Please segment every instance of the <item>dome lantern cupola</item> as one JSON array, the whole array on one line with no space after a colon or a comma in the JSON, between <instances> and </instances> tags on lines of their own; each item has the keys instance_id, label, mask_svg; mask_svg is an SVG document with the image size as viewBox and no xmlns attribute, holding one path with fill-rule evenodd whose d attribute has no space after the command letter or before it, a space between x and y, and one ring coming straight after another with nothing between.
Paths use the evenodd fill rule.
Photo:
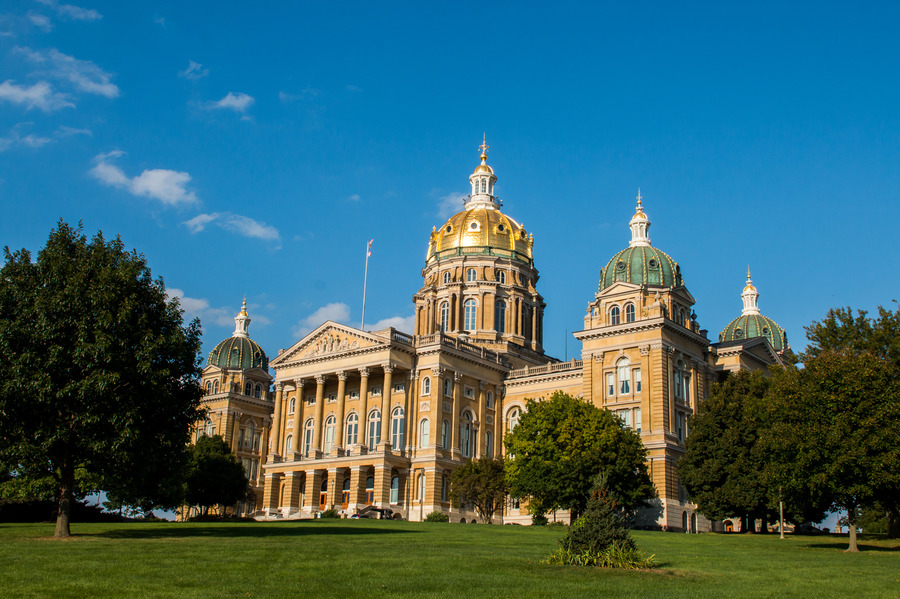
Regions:
<instances>
[{"instance_id":1,"label":"dome lantern cupola","mask_svg":"<svg viewBox=\"0 0 900 599\"><path fill-rule=\"evenodd\" d=\"M752 282L749 266L748 265L747 275L747 279L745 287L742 293L743 306L742 315L757 315L761 313L758 306L758 300L759 294Z\"/></svg>"},{"instance_id":2,"label":"dome lantern cupola","mask_svg":"<svg viewBox=\"0 0 900 599\"><path fill-rule=\"evenodd\" d=\"M236 324L235 330L233 334L234 337L249 337L248 330L251 319L246 309L246 295L243 300L242 309L234 319Z\"/></svg>"},{"instance_id":3,"label":"dome lantern cupola","mask_svg":"<svg viewBox=\"0 0 900 599\"><path fill-rule=\"evenodd\" d=\"M470 209L480 207L499 208L501 204L498 198L494 197L494 185L497 180L492 168L486 164L487 154L489 147L486 143L486 137L483 135L483 142L479 148L481 152L480 158L481 162L469 178L472 188L472 192L465 205L466 209Z\"/></svg>"},{"instance_id":4,"label":"dome lantern cupola","mask_svg":"<svg viewBox=\"0 0 900 599\"><path fill-rule=\"evenodd\" d=\"M216 366L220 368L232 368L243 369L260 368L264 370L268 369L268 358L261 346L249 337L248 330L251 321L246 306L246 298L244 298L241 310L234 319L236 326L232 336L218 343L209 354L206 366Z\"/></svg>"},{"instance_id":5,"label":"dome lantern cupola","mask_svg":"<svg viewBox=\"0 0 900 599\"><path fill-rule=\"evenodd\" d=\"M642 197L639 188L637 198L637 204L636 211L629 224L632 234L632 238L630 242L630 247L645 246L650 246L649 229L651 222L642 209Z\"/></svg>"}]
</instances>

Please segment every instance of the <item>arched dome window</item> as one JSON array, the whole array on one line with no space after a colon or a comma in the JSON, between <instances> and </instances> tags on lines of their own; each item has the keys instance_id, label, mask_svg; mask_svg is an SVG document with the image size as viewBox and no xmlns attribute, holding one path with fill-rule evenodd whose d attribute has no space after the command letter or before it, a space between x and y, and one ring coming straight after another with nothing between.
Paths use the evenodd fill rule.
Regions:
<instances>
[{"instance_id":1,"label":"arched dome window","mask_svg":"<svg viewBox=\"0 0 900 599\"><path fill-rule=\"evenodd\" d=\"M206 386L205 386L207 394L211 394L212 392L212 385L211 381L207 381Z\"/></svg>"},{"instance_id":2,"label":"arched dome window","mask_svg":"<svg viewBox=\"0 0 900 599\"><path fill-rule=\"evenodd\" d=\"M446 396L452 396L452 382L450 378L446 377L443 384L443 394Z\"/></svg>"},{"instance_id":3,"label":"arched dome window","mask_svg":"<svg viewBox=\"0 0 900 599\"><path fill-rule=\"evenodd\" d=\"M419 447L424 448L428 446L430 433L429 426L430 423L428 418L426 418L421 421L419 425L420 429L420 440Z\"/></svg>"},{"instance_id":4,"label":"arched dome window","mask_svg":"<svg viewBox=\"0 0 900 599\"><path fill-rule=\"evenodd\" d=\"M262 390L261 385L257 384L255 387L254 392L254 398L258 398L257 399L261 398Z\"/></svg>"},{"instance_id":5,"label":"arched dome window","mask_svg":"<svg viewBox=\"0 0 900 599\"><path fill-rule=\"evenodd\" d=\"M219 381L215 381L213 387L213 393L215 394L219 393Z\"/></svg>"},{"instance_id":6,"label":"arched dome window","mask_svg":"<svg viewBox=\"0 0 900 599\"><path fill-rule=\"evenodd\" d=\"M293 446L293 437L290 433L286 438L285 441L285 445L284 449L285 453L292 450Z\"/></svg>"},{"instance_id":7,"label":"arched dome window","mask_svg":"<svg viewBox=\"0 0 900 599\"><path fill-rule=\"evenodd\" d=\"M405 413L403 408L399 406L392 411L391 418L391 446L395 449L403 449L404 445L405 429Z\"/></svg>"},{"instance_id":8,"label":"arched dome window","mask_svg":"<svg viewBox=\"0 0 900 599\"><path fill-rule=\"evenodd\" d=\"M475 268L469 268L466 272L466 278L467 282L475 282L477 279L477 272Z\"/></svg>"},{"instance_id":9,"label":"arched dome window","mask_svg":"<svg viewBox=\"0 0 900 599\"><path fill-rule=\"evenodd\" d=\"M305 457L309 457L313 449L314 419L308 419L305 424L304 430L303 453Z\"/></svg>"},{"instance_id":10,"label":"arched dome window","mask_svg":"<svg viewBox=\"0 0 900 599\"><path fill-rule=\"evenodd\" d=\"M634 304L630 303L625 306L625 322L630 323L635 321L635 308Z\"/></svg>"},{"instance_id":11,"label":"arched dome window","mask_svg":"<svg viewBox=\"0 0 900 599\"><path fill-rule=\"evenodd\" d=\"M500 334L505 334L506 314L506 303L502 300L498 300L495 304L495 319L494 329Z\"/></svg>"},{"instance_id":12,"label":"arched dome window","mask_svg":"<svg viewBox=\"0 0 900 599\"><path fill-rule=\"evenodd\" d=\"M622 395L626 395L631 393L630 372L630 366L629 361L625 358L621 358L616 364L618 380L619 394Z\"/></svg>"},{"instance_id":13,"label":"arched dome window","mask_svg":"<svg viewBox=\"0 0 900 599\"><path fill-rule=\"evenodd\" d=\"M431 380L430 377L424 377L422 381L422 386L421 395L430 395Z\"/></svg>"},{"instance_id":14,"label":"arched dome window","mask_svg":"<svg viewBox=\"0 0 900 599\"><path fill-rule=\"evenodd\" d=\"M368 422L368 447L370 451L374 451L381 440L381 411L376 409L369 413Z\"/></svg>"},{"instance_id":15,"label":"arched dome window","mask_svg":"<svg viewBox=\"0 0 900 599\"><path fill-rule=\"evenodd\" d=\"M445 302L441 303L439 310L440 318L440 332L446 332L449 328L449 302Z\"/></svg>"},{"instance_id":16,"label":"arched dome window","mask_svg":"<svg viewBox=\"0 0 900 599\"><path fill-rule=\"evenodd\" d=\"M289 414L293 414L295 413L296 405L296 399L295 397L291 397L289 403L289 408L288 412Z\"/></svg>"},{"instance_id":17,"label":"arched dome window","mask_svg":"<svg viewBox=\"0 0 900 599\"><path fill-rule=\"evenodd\" d=\"M451 281L451 274L449 271L445 271L442 276L443 278L443 284L449 284Z\"/></svg>"},{"instance_id":18,"label":"arched dome window","mask_svg":"<svg viewBox=\"0 0 900 599\"><path fill-rule=\"evenodd\" d=\"M506 282L506 272L501 270L496 273L496 278L497 282L501 284L505 284Z\"/></svg>"},{"instance_id":19,"label":"arched dome window","mask_svg":"<svg viewBox=\"0 0 900 599\"><path fill-rule=\"evenodd\" d=\"M248 397L252 395L252 385L250 382L246 382L244 388L244 395L248 396Z\"/></svg>"},{"instance_id":20,"label":"arched dome window","mask_svg":"<svg viewBox=\"0 0 900 599\"><path fill-rule=\"evenodd\" d=\"M610 310L610 325L619 325L621 320L620 315L620 308L617 306L613 306Z\"/></svg>"},{"instance_id":21,"label":"arched dome window","mask_svg":"<svg viewBox=\"0 0 900 599\"><path fill-rule=\"evenodd\" d=\"M512 432L518 424L521 416L521 411L519 407L514 407L508 412L509 431Z\"/></svg>"},{"instance_id":22,"label":"arched dome window","mask_svg":"<svg viewBox=\"0 0 900 599\"><path fill-rule=\"evenodd\" d=\"M482 179L481 182L481 193L487 193L487 181L486 179Z\"/></svg>"},{"instance_id":23,"label":"arched dome window","mask_svg":"<svg viewBox=\"0 0 900 599\"><path fill-rule=\"evenodd\" d=\"M353 412L347 417L346 436L346 447L350 447L358 443L358 437L359 417L357 413Z\"/></svg>"},{"instance_id":24,"label":"arched dome window","mask_svg":"<svg viewBox=\"0 0 900 599\"><path fill-rule=\"evenodd\" d=\"M474 331L476 328L477 301L473 299L467 299L464 304L464 327L466 331Z\"/></svg>"}]
</instances>

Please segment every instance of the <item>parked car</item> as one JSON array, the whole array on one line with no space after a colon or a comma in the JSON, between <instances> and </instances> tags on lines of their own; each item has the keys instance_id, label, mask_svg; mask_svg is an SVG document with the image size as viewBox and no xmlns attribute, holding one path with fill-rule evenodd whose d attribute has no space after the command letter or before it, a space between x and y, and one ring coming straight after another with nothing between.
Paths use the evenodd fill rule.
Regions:
<instances>
[{"instance_id":1,"label":"parked car","mask_svg":"<svg viewBox=\"0 0 900 599\"><path fill-rule=\"evenodd\" d=\"M349 517L352 519L390 519L399 520L403 518L400 513L394 513L390 508L380 508L373 506L366 506L351 516Z\"/></svg>"}]
</instances>

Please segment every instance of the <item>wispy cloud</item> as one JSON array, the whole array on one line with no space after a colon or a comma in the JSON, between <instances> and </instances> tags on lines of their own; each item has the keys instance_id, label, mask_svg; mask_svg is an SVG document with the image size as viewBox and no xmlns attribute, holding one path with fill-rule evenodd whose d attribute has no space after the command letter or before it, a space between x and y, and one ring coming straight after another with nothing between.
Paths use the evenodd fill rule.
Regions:
<instances>
[{"instance_id":1,"label":"wispy cloud","mask_svg":"<svg viewBox=\"0 0 900 599\"><path fill-rule=\"evenodd\" d=\"M217 101L208 103L207 106L208 109L226 109L241 113L245 113L248 108L254 104L255 100L252 96L244 93L239 93L229 92L226 96Z\"/></svg>"},{"instance_id":2,"label":"wispy cloud","mask_svg":"<svg viewBox=\"0 0 900 599\"><path fill-rule=\"evenodd\" d=\"M37 108L45 112L49 112L68 107L74 107L75 105L66 94L53 91L52 85L45 81L40 81L30 86L17 85L13 80L7 80L0 84L0 99L16 104L24 105L28 110Z\"/></svg>"},{"instance_id":3,"label":"wispy cloud","mask_svg":"<svg viewBox=\"0 0 900 599\"><path fill-rule=\"evenodd\" d=\"M340 323L347 323L350 315L350 309L348 305L344 303L330 303L317 309L311 314L298 322L293 331L295 337L300 338L306 335L324 322L329 320Z\"/></svg>"},{"instance_id":4,"label":"wispy cloud","mask_svg":"<svg viewBox=\"0 0 900 599\"><path fill-rule=\"evenodd\" d=\"M348 199L346 200L353 202L358 202L361 200L361 196L358 194L352 194L346 198Z\"/></svg>"},{"instance_id":5,"label":"wispy cloud","mask_svg":"<svg viewBox=\"0 0 900 599\"><path fill-rule=\"evenodd\" d=\"M211 323L220 326L234 326L234 316L238 310L230 311L224 307L214 308L210 306L210 300L203 298L194 298L185 296L183 290L176 288L170 288L165 291L170 298L177 298L181 307L184 311L185 320L189 321L196 317L200 319L203 324L207 325ZM254 321L258 320L258 317L253 317Z\"/></svg>"},{"instance_id":6,"label":"wispy cloud","mask_svg":"<svg viewBox=\"0 0 900 599\"><path fill-rule=\"evenodd\" d=\"M209 74L209 68L203 68L203 65L192 60L189 60L189 65L185 70L178 73L180 77L192 80L196 80L205 77Z\"/></svg>"},{"instance_id":7,"label":"wispy cloud","mask_svg":"<svg viewBox=\"0 0 900 599\"><path fill-rule=\"evenodd\" d=\"M72 20L81 21L93 21L101 19L102 15L96 10L83 8L78 6L67 4L61 4L56 0L37 0L38 2L55 10L59 16Z\"/></svg>"},{"instance_id":8,"label":"wispy cloud","mask_svg":"<svg viewBox=\"0 0 900 599\"><path fill-rule=\"evenodd\" d=\"M350 84L345 86L345 90L351 92L356 93L360 93L363 91L360 87L355 85Z\"/></svg>"},{"instance_id":9,"label":"wispy cloud","mask_svg":"<svg viewBox=\"0 0 900 599\"><path fill-rule=\"evenodd\" d=\"M312 98L318 96L321 90L308 86L298 93L293 93L281 91L279 93L279 100L285 103L308 98Z\"/></svg>"},{"instance_id":10,"label":"wispy cloud","mask_svg":"<svg viewBox=\"0 0 900 599\"><path fill-rule=\"evenodd\" d=\"M247 237L279 242L281 238L278 230L274 227L249 217L229 212L215 212L213 213L202 213L183 223L187 226L191 233L198 233L204 230L208 225L212 224L227 231ZM276 249L281 249L279 244Z\"/></svg>"},{"instance_id":11,"label":"wispy cloud","mask_svg":"<svg viewBox=\"0 0 900 599\"><path fill-rule=\"evenodd\" d=\"M70 126L61 125L58 129L56 133L57 137L64 137L76 135L84 135L92 137L92 131L89 129L83 129L68 127Z\"/></svg>"},{"instance_id":12,"label":"wispy cloud","mask_svg":"<svg viewBox=\"0 0 900 599\"><path fill-rule=\"evenodd\" d=\"M46 33L52 31L53 27L52 21L45 15L29 11L26 15L26 18L35 26Z\"/></svg>"},{"instance_id":13,"label":"wispy cloud","mask_svg":"<svg viewBox=\"0 0 900 599\"><path fill-rule=\"evenodd\" d=\"M376 331L392 327L400 331L411 334L413 332L415 325L415 314L404 317L398 316L382 319L371 325L367 325L365 329L369 330Z\"/></svg>"},{"instance_id":14,"label":"wispy cloud","mask_svg":"<svg viewBox=\"0 0 900 599\"><path fill-rule=\"evenodd\" d=\"M133 195L147 197L158 200L164 204L172 206L187 205L195 203L197 199L194 193L186 189L187 184L191 181L191 177L188 173L165 169L148 169L134 177L128 177L121 168L109 161L125 154L121 151L114 151L99 155L94 158L95 166L88 172L96 179L107 185L124 189Z\"/></svg>"},{"instance_id":15,"label":"wispy cloud","mask_svg":"<svg viewBox=\"0 0 900 599\"><path fill-rule=\"evenodd\" d=\"M439 198L438 203L438 217L445 219L462 210L464 200L467 198L466 194L455 192L453 192Z\"/></svg>"},{"instance_id":16,"label":"wispy cloud","mask_svg":"<svg viewBox=\"0 0 900 599\"><path fill-rule=\"evenodd\" d=\"M0 137L0 151L5 151L15 146L23 146L34 149L39 148L54 141L53 139L32 134L23 135L22 130L34 124L27 122L17 124L11 128L9 135L5 137Z\"/></svg>"},{"instance_id":17,"label":"wispy cloud","mask_svg":"<svg viewBox=\"0 0 900 599\"><path fill-rule=\"evenodd\" d=\"M29 61L40 66L34 75L45 76L69 82L79 91L111 98L119 97L119 88L111 81L112 75L104 71L93 62L85 60L80 60L53 49L42 51L34 51L26 47L17 47L17 51L23 53Z\"/></svg>"}]
</instances>

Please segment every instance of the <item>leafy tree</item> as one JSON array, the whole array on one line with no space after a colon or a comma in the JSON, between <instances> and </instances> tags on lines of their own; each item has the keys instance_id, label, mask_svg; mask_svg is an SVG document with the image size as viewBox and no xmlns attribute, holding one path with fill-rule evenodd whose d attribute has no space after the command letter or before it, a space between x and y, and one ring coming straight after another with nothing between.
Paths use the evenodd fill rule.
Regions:
<instances>
[{"instance_id":1,"label":"leafy tree","mask_svg":"<svg viewBox=\"0 0 900 599\"><path fill-rule=\"evenodd\" d=\"M189 450L188 468L185 485L185 501L188 505L200 507L203 516L207 515L210 507L217 505L229 506L246 497L249 490L249 483L242 467L220 435L210 436L202 435Z\"/></svg>"},{"instance_id":2,"label":"leafy tree","mask_svg":"<svg viewBox=\"0 0 900 599\"><path fill-rule=\"evenodd\" d=\"M103 488L128 505L149 502L173 508L179 501L181 467L191 427L201 418L199 376L200 329L198 320L185 327L177 300L168 300L161 279L154 280L144 258L135 252L126 252L120 238L108 242L98 233L89 243L79 227L74 229L61 220L34 262L28 250L5 251L5 263L0 273L0 383L0 468L25 482L53 478L59 504L56 537L69 537L71 505L76 492L85 490L76 473L82 470L92 489Z\"/></svg>"},{"instance_id":3,"label":"leafy tree","mask_svg":"<svg viewBox=\"0 0 900 599\"><path fill-rule=\"evenodd\" d=\"M546 510L562 508L571 510L574 519L584 511L593 486L593 480L602 471L608 475L609 493L619 506L630 511L642 505L656 494L648 473L646 462L647 453L638 434L624 426L616 416L585 401L557 391L548 400L527 400L526 409L515 429L506 435L504 442L507 452L506 471L511 494L515 497L530 497Z\"/></svg>"},{"instance_id":4,"label":"leafy tree","mask_svg":"<svg viewBox=\"0 0 900 599\"><path fill-rule=\"evenodd\" d=\"M745 532L752 529L752 523L758 518L764 521L773 494L768 486L765 473L769 458L759 441L761 433L766 428L764 400L770 381L760 372L739 371L731 374L721 383L713 385L709 399L701 404L699 411L691 420L691 433L686 442L686 454L678 463L679 476L690 497L698 505L698 510L709 518L718 520L741 514Z\"/></svg>"},{"instance_id":5,"label":"leafy tree","mask_svg":"<svg viewBox=\"0 0 900 599\"><path fill-rule=\"evenodd\" d=\"M803 501L847 512L850 531L849 551L857 551L856 528L860 511L883 497L896 497L900 467L900 392L896 382L896 371L891 365L867 352L858 353L818 350L814 357L807 356L803 370L782 372L774 381L770 401L779 417L772 425L767 439L774 452L773 467L787 494Z\"/></svg>"},{"instance_id":6,"label":"leafy tree","mask_svg":"<svg viewBox=\"0 0 900 599\"><path fill-rule=\"evenodd\" d=\"M900 379L900 304L893 312L879 305L876 318L869 318L867 311L858 311L855 317L849 307L830 310L822 322L813 322L806 330L810 342L804 358L815 358L821 353L835 350L854 354L869 353L895 369L895 380ZM895 538L900 537L900 481L895 479L892 485L886 485L879 493L879 500L886 513L888 522L888 536ZM900 477L900 473L895 469L895 473Z\"/></svg>"},{"instance_id":7,"label":"leafy tree","mask_svg":"<svg viewBox=\"0 0 900 599\"><path fill-rule=\"evenodd\" d=\"M473 504L478 512L483 522L490 523L494 514L503 503L508 492L508 487L505 480L504 464L502 459L483 457L477 460L471 460L454 472L451 478L450 497L456 507L465 504Z\"/></svg>"}]
</instances>

